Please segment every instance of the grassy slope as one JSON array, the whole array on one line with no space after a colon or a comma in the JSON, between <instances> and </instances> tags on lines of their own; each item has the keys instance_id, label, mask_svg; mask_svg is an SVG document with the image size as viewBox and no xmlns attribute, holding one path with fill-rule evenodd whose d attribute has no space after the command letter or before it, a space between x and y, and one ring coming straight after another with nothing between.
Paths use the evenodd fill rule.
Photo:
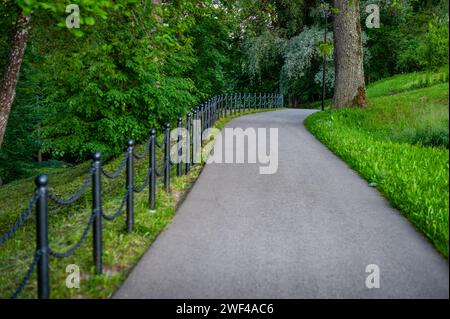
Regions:
<instances>
[{"instance_id":1,"label":"grassy slope","mask_svg":"<svg viewBox=\"0 0 450 319\"><path fill-rule=\"evenodd\" d=\"M371 183L376 183L378 189L420 230L430 239L444 256L448 257L449 249L449 226L448 222L449 210L449 160L448 141L449 119L449 94L448 83L436 84L448 78L448 72L446 77L437 76L431 81L424 81L421 74L401 75L375 83L368 87L369 106L364 109L343 109L316 113L306 119L305 124L314 135Z\"/></svg>"},{"instance_id":2,"label":"grassy slope","mask_svg":"<svg viewBox=\"0 0 450 319\"><path fill-rule=\"evenodd\" d=\"M372 83L367 88L366 92L368 99L381 96L392 95L403 92L409 91L415 89L432 86L433 85L443 83L448 83L449 75L448 67L444 67L432 72L420 72L401 74ZM321 105L321 101L316 101L305 105L306 108L316 109L320 109ZM331 99L327 99L325 105L325 109L330 109Z\"/></svg>"},{"instance_id":3,"label":"grassy slope","mask_svg":"<svg viewBox=\"0 0 450 319\"><path fill-rule=\"evenodd\" d=\"M148 191L135 195L135 231L130 234L126 233L124 212L115 222L103 221L104 254L103 258L105 275L96 276L93 271L91 235L73 256L62 259L50 258L51 298L109 298L127 276L131 267L135 264L157 236L170 222L175 213L175 208L180 199L189 189L199 174L202 166L198 165L187 176L173 177L171 184L172 194L166 194L162 189L162 180L158 179L156 202L157 213L149 213L148 208ZM0 247L0 298L9 298L23 277L32 259L35 246L35 220L34 213L16 235ZM51 206L49 219L50 245L54 250L64 251L77 241L91 214L90 186L84 197L75 204L66 209ZM34 191L33 178L15 181L0 188L0 235L11 227L28 203ZM66 169L48 169L45 173L49 174L51 191L65 198L76 191L81 184L89 168L90 162ZM103 202L105 213L110 215L119 206L124 194L124 172L118 180L110 181L103 178ZM78 264L81 272L80 289L67 289L65 283L67 274L65 270L68 264ZM36 298L36 277L35 272L29 283L20 295L19 298ZM147 160L135 161L137 187L143 182L146 172ZM222 128L225 123L236 117L257 111L251 111L221 119L216 124L216 128ZM109 172L115 169L123 158L117 158L109 163L106 167ZM143 151L141 146L138 151ZM267 110L257 110L262 112Z\"/></svg>"}]
</instances>

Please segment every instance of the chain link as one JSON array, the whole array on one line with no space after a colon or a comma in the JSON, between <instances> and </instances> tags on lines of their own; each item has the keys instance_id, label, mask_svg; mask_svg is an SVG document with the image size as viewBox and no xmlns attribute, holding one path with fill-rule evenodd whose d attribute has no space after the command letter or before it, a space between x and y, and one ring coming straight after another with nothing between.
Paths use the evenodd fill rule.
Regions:
<instances>
[{"instance_id":1,"label":"chain link","mask_svg":"<svg viewBox=\"0 0 450 319\"><path fill-rule=\"evenodd\" d=\"M155 167L155 172L156 176L161 177L165 176L164 175L164 173L160 174L156 168Z\"/></svg>"},{"instance_id":2,"label":"chain link","mask_svg":"<svg viewBox=\"0 0 450 319\"><path fill-rule=\"evenodd\" d=\"M118 177L121 173L125 167L128 160L129 154L128 152L127 152L124 159L122 161L115 172L111 173L106 172L103 166L101 168L102 174L106 177L110 179L114 179Z\"/></svg>"},{"instance_id":3,"label":"chain link","mask_svg":"<svg viewBox=\"0 0 450 319\"><path fill-rule=\"evenodd\" d=\"M150 149L151 141L151 139L150 138L147 142L146 147L143 153L141 154L139 154L133 153L133 157L136 159L141 160L139 159L144 159L147 155Z\"/></svg>"},{"instance_id":4,"label":"chain link","mask_svg":"<svg viewBox=\"0 0 450 319\"><path fill-rule=\"evenodd\" d=\"M155 139L155 145L160 148L164 148L166 143L166 134L164 134L164 137L160 145Z\"/></svg>"},{"instance_id":5,"label":"chain link","mask_svg":"<svg viewBox=\"0 0 450 319\"><path fill-rule=\"evenodd\" d=\"M37 192L35 192L28 206L22 213L19 217L15 224L5 233L0 237L0 246L4 243L14 235L17 231L25 222L29 217L33 208L40 196Z\"/></svg>"},{"instance_id":6,"label":"chain link","mask_svg":"<svg viewBox=\"0 0 450 319\"><path fill-rule=\"evenodd\" d=\"M30 264L26 273L24 277L19 285L13 294L12 293L11 299L16 299L28 282L42 254L40 250L36 250L32 263Z\"/></svg>"},{"instance_id":7,"label":"chain link","mask_svg":"<svg viewBox=\"0 0 450 319\"><path fill-rule=\"evenodd\" d=\"M50 199L57 204L61 206L66 206L74 203L80 199L83 195L90 184L91 183L95 168L92 165L91 167L79 190L67 199L62 199L53 194L53 193L49 192L49 199Z\"/></svg>"},{"instance_id":8,"label":"chain link","mask_svg":"<svg viewBox=\"0 0 450 319\"><path fill-rule=\"evenodd\" d=\"M111 215L107 215L102 212L102 216L105 220L110 221L114 221L121 213L124 207L126 200L127 199L130 192L130 189L128 188L125 194L119 207L115 212L115 213Z\"/></svg>"},{"instance_id":9,"label":"chain link","mask_svg":"<svg viewBox=\"0 0 450 319\"><path fill-rule=\"evenodd\" d=\"M87 236L92 225L94 220L98 213L95 209L93 213L92 213L88 223L83 231L81 236L79 240L70 248L67 251L63 252L56 252L49 247L49 254L54 257L59 258L63 258L71 256L83 243L87 237Z\"/></svg>"},{"instance_id":10,"label":"chain link","mask_svg":"<svg viewBox=\"0 0 450 319\"><path fill-rule=\"evenodd\" d=\"M149 169L146 177L142 185L138 188L133 188L133 191L136 193L141 193L149 184L151 174L152 170L153 169Z\"/></svg>"}]
</instances>

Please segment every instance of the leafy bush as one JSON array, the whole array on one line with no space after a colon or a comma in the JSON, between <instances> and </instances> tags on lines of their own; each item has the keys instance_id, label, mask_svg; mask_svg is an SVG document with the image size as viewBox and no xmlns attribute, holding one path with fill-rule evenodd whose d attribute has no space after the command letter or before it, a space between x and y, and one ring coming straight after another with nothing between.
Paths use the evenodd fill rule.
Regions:
<instances>
[{"instance_id":1,"label":"leafy bush","mask_svg":"<svg viewBox=\"0 0 450 319\"><path fill-rule=\"evenodd\" d=\"M373 57L369 66L365 68L366 77L369 83L402 72L410 72L434 69L448 63L448 1L442 0L428 1L406 0L389 1L379 0L362 0L361 5L362 9L368 4L375 3L380 6L381 24L380 28L366 29L369 38L368 47ZM365 10L361 10L362 19L366 18Z\"/></svg>"},{"instance_id":2,"label":"leafy bush","mask_svg":"<svg viewBox=\"0 0 450 319\"><path fill-rule=\"evenodd\" d=\"M447 16L446 20L435 17L428 23L428 27L423 44L420 48L421 57L422 57L421 63L425 68L431 69L439 67L445 64L448 64L449 56L448 45L449 47L449 21Z\"/></svg>"}]
</instances>

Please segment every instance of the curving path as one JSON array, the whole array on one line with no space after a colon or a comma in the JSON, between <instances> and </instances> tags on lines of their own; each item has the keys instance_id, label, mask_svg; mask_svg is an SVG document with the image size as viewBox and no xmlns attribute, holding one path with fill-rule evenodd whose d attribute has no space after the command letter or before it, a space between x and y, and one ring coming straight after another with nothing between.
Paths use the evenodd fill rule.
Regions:
<instances>
[{"instance_id":1,"label":"curving path","mask_svg":"<svg viewBox=\"0 0 450 319\"><path fill-rule=\"evenodd\" d=\"M194 187L178 210L173 222L156 240L115 295L114 298L449 298L449 272L448 261L438 254L432 245L373 188L310 134L301 123L313 111L307 110L281 110L244 116L229 122L230 127L279 127L279 169L275 175L259 175L259 164L207 164ZM378 264L380 271L380 288L368 289L365 284L367 264Z\"/></svg>"}]
</instances>

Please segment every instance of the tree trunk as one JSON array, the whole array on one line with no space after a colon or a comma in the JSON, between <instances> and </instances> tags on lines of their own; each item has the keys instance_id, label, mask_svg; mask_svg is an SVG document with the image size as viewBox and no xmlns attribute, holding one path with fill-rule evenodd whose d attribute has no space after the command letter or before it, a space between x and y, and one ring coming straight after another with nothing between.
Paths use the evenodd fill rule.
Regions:
<instances>
[{"instance_id":1,"label":"tree trunk","mask_svg":"<svg viewBox=\"0 0 450 319\"><path fill-rule=\"evenodd\" d=\"M11 50L6 66L0 89L0 148L3 141L4 136L12 104L14 100L16 91L16 87L18 80L25 50L30 27L30 22L31 16L25 16L21 11L17 17L15 34L13 35Z\"/></svg>"},{"instance_id":2,"label":"tree trunk","mask_svg":"<svg viewBox=\"0 0 450 319\"><path fill-rule=\"evenodd\" d=\"M337 108L348 106L358 106L362 107L366 104L362 41L360 18L359 0L347 1L349 0L333 0L333 6L339 11L333 15L334 41L335 80L334 93L332 105Z\"/></svg>"}]
</instances>

